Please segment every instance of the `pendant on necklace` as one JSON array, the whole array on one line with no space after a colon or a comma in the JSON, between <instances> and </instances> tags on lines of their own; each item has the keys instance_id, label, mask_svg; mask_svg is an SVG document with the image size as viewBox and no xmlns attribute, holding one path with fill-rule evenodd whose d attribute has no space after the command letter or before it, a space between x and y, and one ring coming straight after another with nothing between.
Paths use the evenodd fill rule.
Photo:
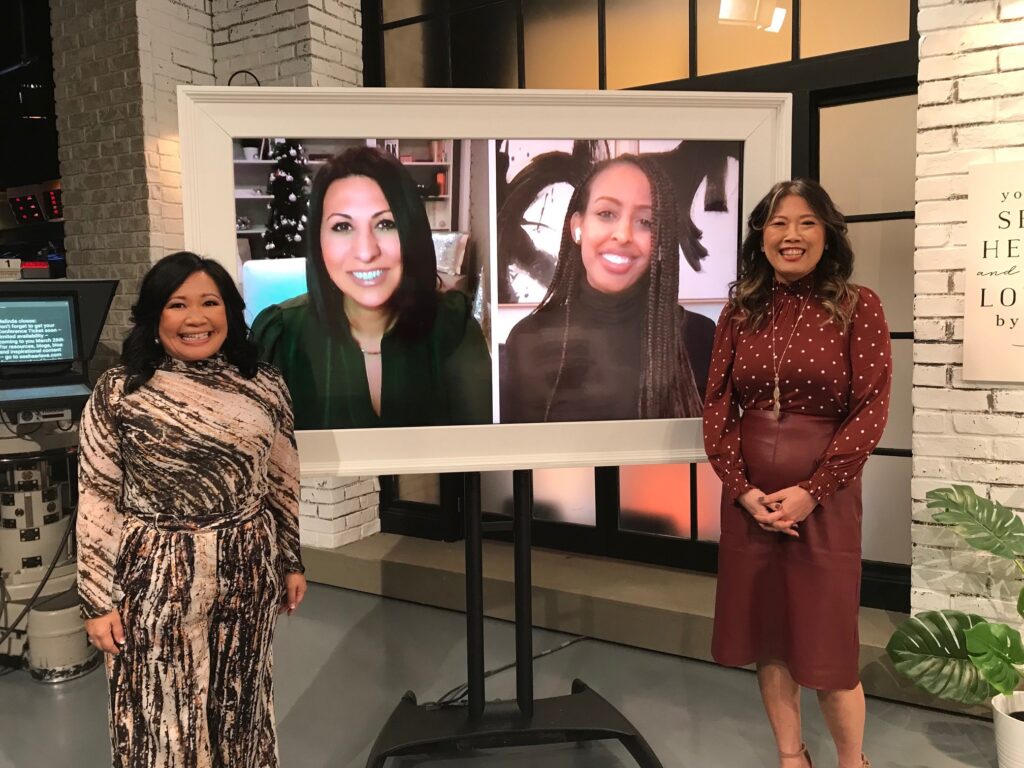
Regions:
<instances>
[{"instance_id":1,"label":"pendant on necklace","mask_svg":"<svg viewBox=\"0 0 1024 768\"><path fill-rule=\"evenodd\" d=\"M776 374L774 378L773 401L773 415L777 421L780 417L781 408L780 399L781 394L779 384L779 378Z\"/></svg>"}]
</instances>

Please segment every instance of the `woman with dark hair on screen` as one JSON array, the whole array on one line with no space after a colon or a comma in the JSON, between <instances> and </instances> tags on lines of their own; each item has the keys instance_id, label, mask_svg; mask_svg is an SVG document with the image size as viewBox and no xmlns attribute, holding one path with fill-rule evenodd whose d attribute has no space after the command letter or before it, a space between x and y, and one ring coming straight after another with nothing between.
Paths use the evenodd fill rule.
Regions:
<instances>
[{"instance_id":1,"label":"woman with dark hair on screen","mask_svg":"<svg viewBox=\"0 0 1024 768\"><path fill-rule=\"evenodd\" d=\"M481 330L472 314L470 298L457 291L439 292L434 246L426 213L412 178L396 158L375 148L362 147L349 150L329 161L315 177L311 193L310 218L319 235L311 238L307 264L307 294L267 308L255 320L253 330L265 358L281 369L295 402L297 429L473 424L491 422L490 356Z\"/></svg>"},{"instance_id":2,"label":"woman with dark hair on screen","mask_svg":"<svg viewBox=\"0 0 1024 768\"><path fill-rule=\"evenodd\" d=\"M555 273L540 306L511 330L505 347L506 368L501 387L501 419L504 423L686 417L700 416L715 323L679 305L679 242L676 229L676 204L671 183L656 162L632 155L624 155L595 165L572 196L565 217Z\"/></svg>"},{"instance_id":3,"label":"woman with dark hair on screen","mask_svg":"<svg viewBox=\"0 0 1024 768\"><path fill-rule=\"evenodd\" d=\"M716 662L731 666L756 665L762 698L775 738L780 768L807 768L812 762L801 738L800 687L814 688L838 754L838 768L860 768L869 764L862 753L866 702L859 679L858 617L861 576L861 474L865 462L882 435L887 418L891 373L890 339L879 298L872 290L850 283L853 255L844 218L817 181L799 179L776 184L752 211L742 248L740 277L732 286L730 301L719 321L704 411L704 443L710 462L723 483L717 593L712 652Z\"/></svg>"},{"instance_id":4,"label":"woman with dark hair on screen","mask_svg":"<svg viewBox=\"0 0 1024 768\"><path fill-rule=\"evenodd\" d=\"M78 537L78 583L89 641L105 653L110 699L109 715L114 765L120 768L209 767L266 768L278 765L271 678L273 633L279 611L295 611L306 590L298 538L298 465L288 393L277 370L259 361L243 318L244 304L231 278L218 263L181 251L159 260L143 278L119 365L101 375L83 414L80 430Z\"/></svg>"}]
</instances>

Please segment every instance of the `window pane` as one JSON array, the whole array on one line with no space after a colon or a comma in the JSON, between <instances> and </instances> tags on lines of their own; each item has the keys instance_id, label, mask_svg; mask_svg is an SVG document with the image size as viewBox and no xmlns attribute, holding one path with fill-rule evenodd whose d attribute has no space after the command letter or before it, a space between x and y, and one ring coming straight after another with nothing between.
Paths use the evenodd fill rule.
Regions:
<instances>
[{"instance_id":1,"label":"window pane","mask_svg":"<svg viewBox=\"0 0 1024 768\"><path fill-rule=\"evenodd\" d=\"M688 77L689 20L688 4L676 0L606 0L606 47L607 87L611 90L684 78Z\"/></svg>"},{"instance_id":2,"label":"window pane","mask_svg":"<svg viewBox=\"0 0 1024 768\"><path fill-rule=\"evenodd\" d=\"M446 87L448 83L447 61L448 57L447 19L439 19L395 28L384 31L385 84L390 87Z\"/></svg>"},{"instance_id":3,"label":"window pane","mask_svg":"<svg viewBox=\"0 0 1024 768\"><path fill-rule=\"evenodd\" d=\"M779 3L787 7L781 24L772 24L774 16L758 15L759 3L754 0L732 0L724 6L721 0L698 0L697 18L698 22L698 74L702 75L753 67L790 60L792 56L791 14L788 10L789 2ZM728 18L720 20L720 12Z\"/></svg>"},{"instance_id":4,"label":"window pane","mask_svg":"<svg viewBox=\"0 0 1024 768\"><path fill-rule=\"evenodd\" d=\"M451 25L452 87L483 87L518 88L517 32L516 11L514 5L506 4L451 15Z\"/></svg>"},{"instance_id":5,"label":"window pane","mask_svg":"<svg viewBox=\"0 0 1024 768\"><path fill-rule=\"evenodd\" d=\"M853 223L849 224L849 233L855 256L852 280L874 290L881 298L888 325L892 332L909 332L913 330L914 220L893 220L895 221Z\"/></svg>"},{"instance_id":6,"label":"window pane","mask_svg":"<svg viewBox=\"0 0 1024 768\"><path fill-rule=\"evenodd\" d=\"M595 485L593 468L539 469L533 471L534 519L591 526L596 525ZM481 503L482 511L513 516L513 472L485 472L481 474Z\"/></svg>"},{"instance_id":7,"label":"window pane","mask_svg":"<svg viewBox=\"0 0 1024 768\"><path fill-rule=\"evenodd\" d=\"M560 0L556 4L546 0L523 0L526 88L598 89L597 5L597 0Z\"/></svg>"},{"instance_id":8,"label":"window pane","mask_svg":"<svg viewBox=\"0 0 1024 768\"><path fill-rule=\"evenodd\" d=\"M621 466L619 471L620 501L619 530L680 537L690 537L690 464L685 464Z\"/></svg>"},{"instance_id":9,"label":"window pane","mask_svg":"<svg viewBox=\"0 0 1024 768\"><path fill-rule=\"evenodd\" d=\"M863 500L863 546L862 559L910 565L911 551L911 457L876 456L869 457L862 477Z\"/></svg>"},{"instance_id":10,"label":"window pane","mask_svg":"<svg viewBox=\"0 0 1024 768\"><path fill-rule=\"evenodd\" d=\"M801 0L800 53L802 58L908 40L910 32L910 0L858 0L854 3L847 0Z\"/></svg>"},{"instance_id":11,"label":"window pane","mask_svg":"<svg viewBox=\"0 0 1024 768\"><path fill-rule=\"evenodd\" d=\"M382 0L382 11L384 23L395 21L448 9L448 0Z\"/></svg>"},{"instance_id":12,"label":"window pane","mask_svg":"<svg viewBox=\"0 0 1024 768\"><path fill-rule=\"evenodd\" d=\"M440 476L436 474L415 474L411 475L397 475L397 499L404 501L411 501L434 504L440 504Z\"/></svg>"},{"instance_id":13,"label":"window pane","mask_svg":"<svg viewBox=\"0 0 1024 768\"><path fill-rule=\"evenodd\" d=\"M698 531L698 539L705 541L719 541L721 528L720 529L722 483L710 464L705 462L697 465Z\"/></svg>"},{"instance_id":14,"label":"window pane","mask_svg":"<svg viewBox=\"0 0 1024 768\"><path fill-rule=\"evenodd\" d=\"M911 400L913 363L912 359L913 339L896 339L892 342L893 368L893 375L888 422L878 446L885 448L910 450L912 446L912 426L913 410Z\"/></svg>"},{"instance_id":15,"label":"window pane","mask_svg":"<svg viewBox=\"0 0 1024 768\"><path fill-rule=\"evenodd\" d=\"M915 210L916 121L917 107L916 95L909 95L820 109L820 180L842 211L848 215L857 214Z\"/></svg>"}]
</instances>

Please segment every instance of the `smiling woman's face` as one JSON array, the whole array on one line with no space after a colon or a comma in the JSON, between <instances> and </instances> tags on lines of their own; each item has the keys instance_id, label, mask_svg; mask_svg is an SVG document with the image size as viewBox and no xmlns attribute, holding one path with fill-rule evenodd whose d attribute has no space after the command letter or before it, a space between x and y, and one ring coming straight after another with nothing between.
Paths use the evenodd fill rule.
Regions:
<instances>
[{"instance_id":1,"label":"smiling woman's face","mask_svg":"<svg viewBox=\"0 0 1024 768\"><path fill-rule=\"evenodd\" d=\"M161 313L158 329L159 340L165 352L173 358L185 361L195 361L208 358L219 351L227 337L227 318L224 302L216 283L206 272L198 271L188 277L171 295Z\"/></svg>"},{"instance_id":2,"label":"smiling woman's face","mask_svg":"<svg viewBox=\"0 0 1024 768\"><path fill-rule=\"evenodd\" d=\"M813 272L823 255L826 239L825 227L802 196L791 194L781 199L763 229L763 250L775 273L776 279L784 283L792 283Z\"/></svg>"},{"instance_id":3,"label":"smiling woman's face","mask_svg":"<svg viewBox=\"0 0 1024 768\"><path fill-rule=\"evenodd\" d=\"M367 309L384 309L402 280L402 256L399 235L393 214L381 188L374 180L364 176L349 176L335 181L329 185L324 198L320 234L321 250L328 275L349 301Z\"/></svg>"},{"instance_id":4,"label":"smiling woman's face","mask_svg":"<svg viewBox=\"0 0 1024 768\"><path fill-rule=\"evenodd\" d=\"M652 236L652 197L650 183L642 170L631 163L622 162L611 165L592 179L586 211L572 215L570 224L573 236L580 245L587 280L591 287L603 293L616 293L628 289L647 273L651 258Z\"/></svg>"}]
</instances>

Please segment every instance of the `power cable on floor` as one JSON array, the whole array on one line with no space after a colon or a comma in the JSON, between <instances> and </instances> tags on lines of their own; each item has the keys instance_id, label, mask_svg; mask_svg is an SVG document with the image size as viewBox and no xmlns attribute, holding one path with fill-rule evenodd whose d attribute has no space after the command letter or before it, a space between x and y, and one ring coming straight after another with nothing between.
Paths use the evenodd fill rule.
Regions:
<instances>
[{"instance_id":1,"label":"power cable on floor","mask_svg":"<svg viewBox=\"0 0 1024 768\"><path fill-rule=\"evenodd\" d=\"M447 707L460 706L460 702L468 696L469 686L467 682L459 685L444 694L436 701L427 704L440 707ZM539 652L532 657L533 662L537 660L562 650L589 638L585 636L574 636L561 644ZM513 661L502 666L484 672L484 680L515 667L517 662Z\"/></svg>"}]
</instances>

